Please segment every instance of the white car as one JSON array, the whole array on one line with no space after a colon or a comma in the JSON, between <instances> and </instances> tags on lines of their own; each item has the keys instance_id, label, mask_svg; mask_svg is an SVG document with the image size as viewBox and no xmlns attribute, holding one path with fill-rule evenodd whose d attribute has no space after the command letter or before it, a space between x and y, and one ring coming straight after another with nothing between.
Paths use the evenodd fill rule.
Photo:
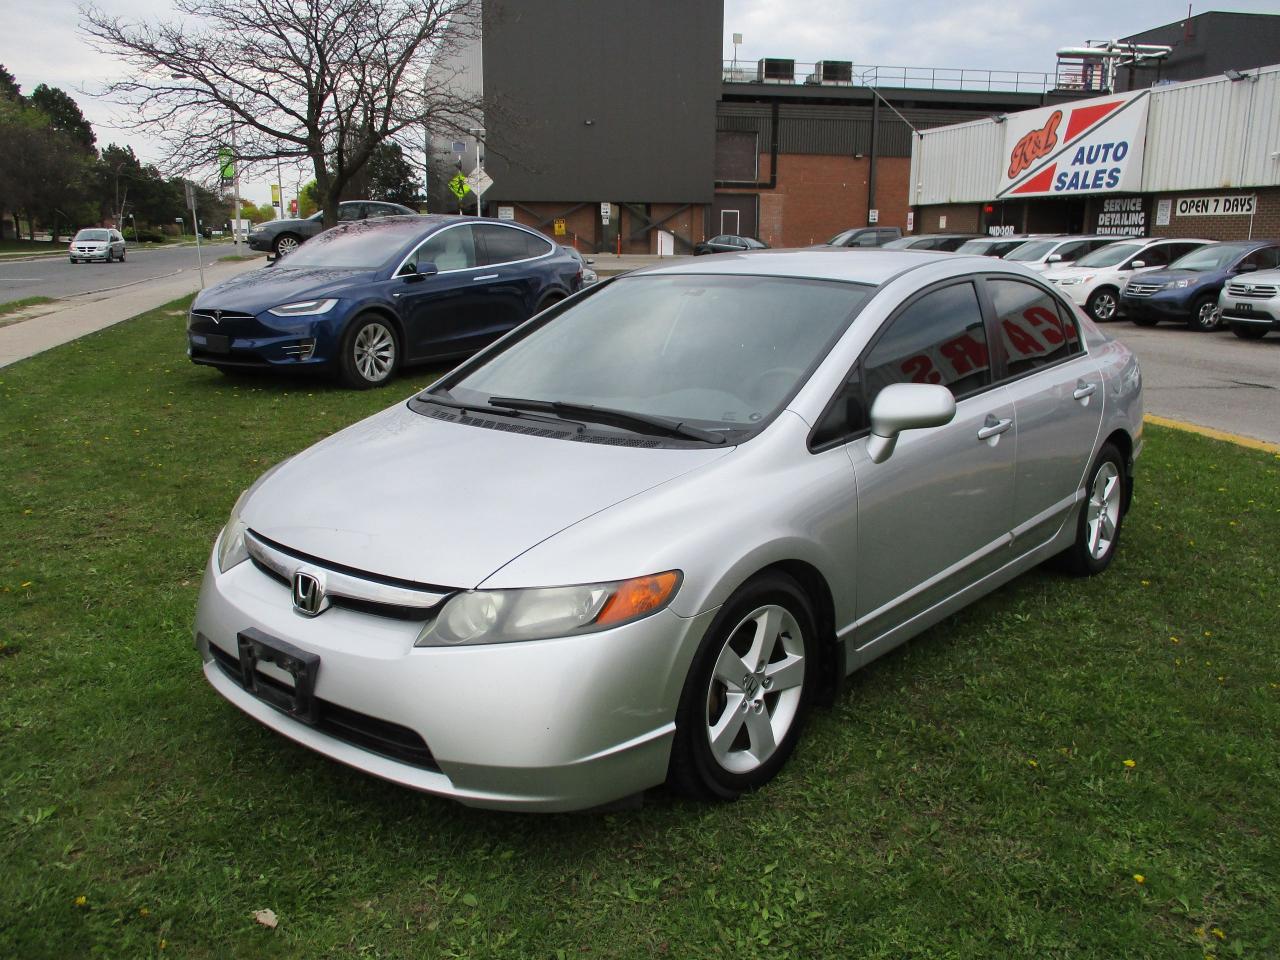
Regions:
<instances>
[{"instance_id":1,"label":"white car","mask_svg":"<svg viewBox=\"0 0 1280 960\"><path fill-rule=\"evenodd\" d=\"M83 262L99 261L110 263L114 260L125 262L127 252L125 240L118 230L108 228L87 228L79 231L72 240L68 249L69 259L72 264Z\"/></svg>"},{"instance_id":2,"label":"white car","mask_svg":"<svg viewBox=\"0 0 1280 960\"><path fill-rule=\"evenodd\" d=\"M1004 255L1003 259L1017 263L1041 273L1058 266L1072 263L1096 249L1125 238L1114 236L1092 235L1062 235L1030 240Z\"/></svg>"},{"instance_id":3,"label":"white car","mask_svg":"<svg viewBox=\"0 0 1280 960\"><path fill-rule=\"evenodd\" d=\"M1280 270L1273 269L1259 272L1248 272L1232 277L1224 287L1219 299L1220 319L1241 339L1259 339L1272 331L1280 331Z\"/></svg>"},{"instance_id":4,"label":"white car","mask_svg":"<svg viewBox=\"0 0 1280 960\"><path fill-rule=\"evenodd\" d=\"M1097 249L1068 266L1056 266L1044 272L1044 279L1059 286L1062 292L1087 311L1095 321L1106 322L1116 318L1119 310L1120 291L1130 278L1144 272L1167 266L1179 257L1211 242L1203 239L1137 238L1115 242Z\"/></svg>"}]
</instances>

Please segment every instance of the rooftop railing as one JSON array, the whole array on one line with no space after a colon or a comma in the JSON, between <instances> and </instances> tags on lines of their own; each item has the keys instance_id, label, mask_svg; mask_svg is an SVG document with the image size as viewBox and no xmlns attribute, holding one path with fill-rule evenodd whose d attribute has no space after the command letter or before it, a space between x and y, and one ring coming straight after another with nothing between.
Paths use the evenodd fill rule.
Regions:
<instances>
[{"instance_id":1,"label":"rooftop railing","mask_svg":"<svg viewBox=\"0 0 1280 960\"><path fill-rule=\"evenodd\" d=\"M1055 74L1047 72L868 65L840 61L799 62L783 59L762 59L758 61L725 60L722 65L722 82L770 85L867 87L988 92L1044 93L1055 88Z\"/></svg>"}]
</instances>

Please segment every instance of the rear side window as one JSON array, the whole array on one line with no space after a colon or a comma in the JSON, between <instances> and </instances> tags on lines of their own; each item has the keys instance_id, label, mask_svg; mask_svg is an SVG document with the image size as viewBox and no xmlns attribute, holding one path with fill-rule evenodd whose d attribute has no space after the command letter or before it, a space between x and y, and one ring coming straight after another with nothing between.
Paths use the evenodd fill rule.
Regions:
<instances>
[{"instance_id":1,"label":"rear side window","mask_svg":"<svg viewBox=\"0 0 1280 960\"><path fill-rule=\"evenodd\" d=\"M893 383L928 383L946 385L959 400L990 385L989 350L980 306L973 283L963 282L926 293L907 307L891 321L888 328L866 355L863 364L863 375L866 386L866 413L881 389Z\"/></svg>"},{"instance_id":2,"label":"rear side window","mask_svg":"<svg viewBox=\"0 0 1280 960\"><path fill-rule=\"evenodd\" d=\"M490 265L528 259L544 255L551 251L551 243L523 230L492 224L481 224L475 228L483 238L484 252L484 263Z\"/></svg>"},{"instance_id":3,"label":"rear side window","mask_svg":"<svg viewBox=\"0 0 1280 960\"><path fill-rule=\"evenodd\" d=\"M1009 376L1020 376L1082 352L1077 328L1073 320L1058 308L1056 301L1046 292L1033 284L1011 279L987 279L987 287L993 302L1002 345L1007 359Z\"/></svg>"},{"instance_id":4,"label":"rear side window","mask_svg":"<svg viewBox=\"0 0 1280 960\"><path fill-rule=\"evenodd\" d=\"M348 222L358 220L364 218L364 209L365 205L362 203L345 203L340 205L339 209L338 218L339 222Z\"/></svg>"},{"instance_id":5,"label":"rear side window","mask_svg":"<svg viewBox=\"0 0 1280 960\"><path fill-rule=\"evenodd\" d=\"M865 247L874 247L878 245L879 241L875 232L866 232L856 237L853 242L853 245Z\"/></svg>"}]
</instances>

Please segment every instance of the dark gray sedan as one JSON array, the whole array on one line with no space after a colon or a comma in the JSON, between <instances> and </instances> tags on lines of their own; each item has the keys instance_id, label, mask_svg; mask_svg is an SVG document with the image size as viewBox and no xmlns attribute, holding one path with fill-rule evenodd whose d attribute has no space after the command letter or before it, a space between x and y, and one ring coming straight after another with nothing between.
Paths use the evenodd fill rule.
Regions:
<instances>
[{"instance_id":1,"label":"dark gray sedan","mask_svg":"<svg viewBox=\"0 0 1280 960\"><path fill-rule=\"evenodd\" d=\"M282 257L293 251L301 244L324 230L323 210L307 218L274 220L258 225L247 238L250 249L266 251ZM350 201L339 204L338 219L340 223L380 217L416 214L418 212L399 204L375 201Z\"/></svg>"},{"instance_id":2,"label":"dark gray sedan","mask_svg":"<svg viewBox=\"0 0 1280 960\"><path fill-rule=\"evenodd\" d=\"M769 245L754 238L732 235L718 235L695 245L694 254L698 255L719 253L742 252L755 249L768 249Z\"/></svg>"}]
</instances>

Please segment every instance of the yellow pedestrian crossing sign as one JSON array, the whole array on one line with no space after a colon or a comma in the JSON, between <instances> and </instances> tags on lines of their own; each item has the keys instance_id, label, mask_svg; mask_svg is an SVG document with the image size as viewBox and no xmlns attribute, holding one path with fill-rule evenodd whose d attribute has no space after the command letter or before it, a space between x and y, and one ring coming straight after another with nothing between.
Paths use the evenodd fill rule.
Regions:
<instances>
[{"instance_id":1,"label":"yellow pedestrian crossing sign","mask_svg":"<svg viewBox=\"0 0 1280 960\"><path fill-rule=\"evenodd\" d=\"M462 172L458 172L449 182L449 188L460 201L470 190L466 177Z\"/></svg>"}]
</instances>

